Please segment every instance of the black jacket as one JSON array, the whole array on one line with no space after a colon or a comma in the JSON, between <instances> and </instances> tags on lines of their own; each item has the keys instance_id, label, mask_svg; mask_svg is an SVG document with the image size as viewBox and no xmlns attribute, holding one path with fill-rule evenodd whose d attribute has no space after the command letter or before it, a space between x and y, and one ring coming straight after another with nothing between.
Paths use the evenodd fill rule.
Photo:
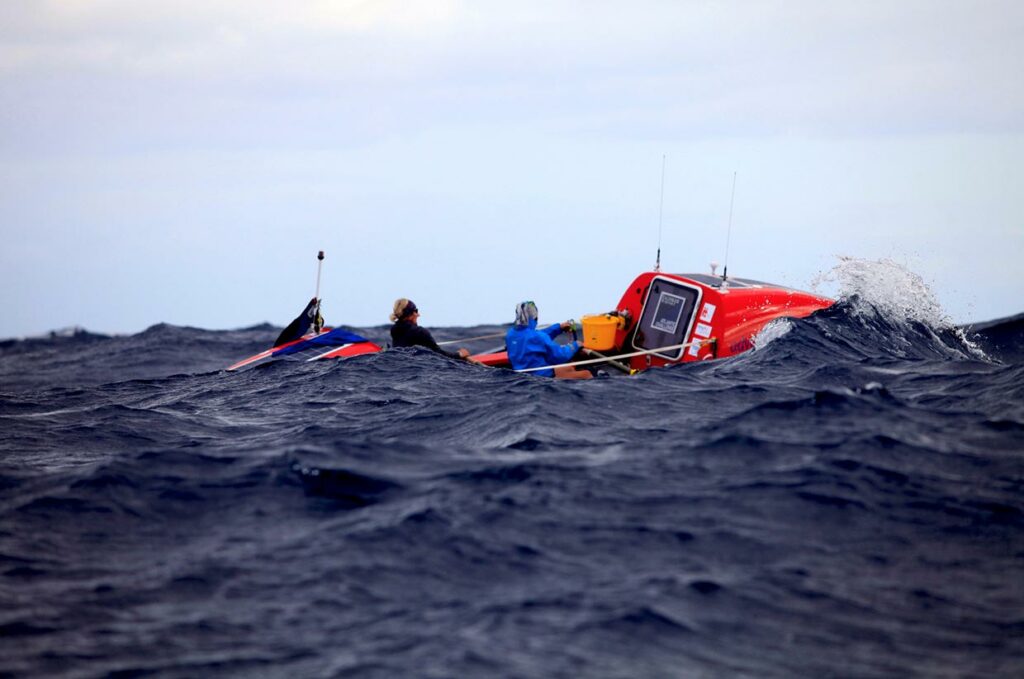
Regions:
<instances>
[{"instance_id":1,"label":"black jacket","mask_svg":"<svg viewBox=\"0 0 1024 679\"><path fill-rule=\"evenodd\" d=\"M449 352L439 347L428 330L418 325L413 324L406 320L398 320L391 328L392 343L394 347L406 347L421 346L453 358L461 358L457 352Z\"/></svg>"}]
</instances>

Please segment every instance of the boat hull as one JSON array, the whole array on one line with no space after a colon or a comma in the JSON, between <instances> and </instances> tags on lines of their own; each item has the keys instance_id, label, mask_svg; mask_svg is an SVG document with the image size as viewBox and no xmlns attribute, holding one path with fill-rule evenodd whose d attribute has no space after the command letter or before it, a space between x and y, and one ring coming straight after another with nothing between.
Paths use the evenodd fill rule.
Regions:
<instances>
[{"instance_id":1,"label":"boat hull","mask_svg":"<svg viewBox=\"0 0 1024 679\"><path fill-rule=\"evenodd\" d=\"M242 360L226 368L227 372L253 367L274 360L282 359L296 361L314 361L327 358L344 358L383 351L380 346L359 336L340 329L325 328L319 333L308 333L297 339L266 350Z\"/></svg>"},{"instance_id":2,"label":"boat hull","mask_svg":"<svg viewBox=\"0 0 1024 679\"><path fill-rule=\"evenodd\" d=\"M801 318L832 305L831 299L795 289L748 279L730 279L724 282L722 277L698 274L676 274L657 272L647 272L638 276L625 291L616 309L632 320L616 334L616 353L630 353L686 344L684 348L653 352L629 358L628 365L633 371L670 364L727 357L752 349L754 336L769 322L784 317Z\"/></svg>"}]
</instances>

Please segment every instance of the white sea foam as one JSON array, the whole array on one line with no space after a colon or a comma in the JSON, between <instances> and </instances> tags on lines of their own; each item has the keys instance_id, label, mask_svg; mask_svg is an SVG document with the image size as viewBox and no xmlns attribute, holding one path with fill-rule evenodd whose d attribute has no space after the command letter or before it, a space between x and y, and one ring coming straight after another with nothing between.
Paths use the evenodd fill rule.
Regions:
<instances>
[{"instance_id":1,"label":"white sea foam","mask_svg":"<svg viewBox=\"0 0 1024 679\"><path fill-rule=\"evenodd\" d=\"M790 320L785 318L780 318L772 321L765 325L755 336L752 341L755 350L761 350L777 339L787 334L792 330L793 326Z\"/></svg>"}]
</instances>

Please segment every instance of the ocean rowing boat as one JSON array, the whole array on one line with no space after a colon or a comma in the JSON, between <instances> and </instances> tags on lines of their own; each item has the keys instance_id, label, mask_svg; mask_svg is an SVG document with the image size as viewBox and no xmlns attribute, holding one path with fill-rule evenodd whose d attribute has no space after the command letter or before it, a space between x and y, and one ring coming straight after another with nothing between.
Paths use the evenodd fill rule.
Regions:
<instances>
[{"instance_id":1,"label":"ocean rowing boat","mask_svg":"<svg viewBox=\"0 0 1024 679\"><path fill-rule=\"evenodd\" d=\"M584 358L566 365L608 366L629 374L660 366L732 356L752 348L755 335L768 323L782 317L802 318L833 304L832 299L779 285L741 278L729 278L713 274L678 274L650 271L641 274L629 285L613 311L582 317L582 339ZM238 362L227 369L234 370L281 358L310 361L334 358L345 358L382 351L381 346L342 328L316 330L315 324L313 329L296 338ZM493 367L510 367L506 351L470 356L475 363Z\"/></svg>"},{"instance_id":2,"label":"ocean rowing boat","mask_svg":"<svg viewBox=\"0 0 1024 679\"><path fill-rule=\"evenodd\" d=\"M615 309L607 313L582 317L582 341L587 358L568 365L610 366L627 373L635 373L649 368L685 362L728 357L752 348L754 336L771 321L783 317L801 318L833 304L833 300L783 286L742 278L727 278L711 274L677 274L652 271L640 274L627 288ZM473 356L478 363L497 367L508 367L507 352Z\"/></svg>"}]
</instances>

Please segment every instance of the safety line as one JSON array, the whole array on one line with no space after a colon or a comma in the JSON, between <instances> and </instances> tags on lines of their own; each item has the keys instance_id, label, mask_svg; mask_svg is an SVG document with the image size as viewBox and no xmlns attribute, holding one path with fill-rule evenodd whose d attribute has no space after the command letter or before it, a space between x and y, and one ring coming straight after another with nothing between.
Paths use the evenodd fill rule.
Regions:
<instances>
[{"instance_id":1,"label":"safety line","mask_svg":"<svg viewBox=\"0 0 1024 679\"><path fill-rule=\"evenodd\" d=\"M514 372L521 373L532 372L563 367L573 367L583 365L593 364L626 358L667 351L686 348L696 345L703 346L716 340L715 337L683 344L674 345L647 350L640 351L597 359L592 359L568 363L515 370Z\"/></svg>"}]
</instances>

